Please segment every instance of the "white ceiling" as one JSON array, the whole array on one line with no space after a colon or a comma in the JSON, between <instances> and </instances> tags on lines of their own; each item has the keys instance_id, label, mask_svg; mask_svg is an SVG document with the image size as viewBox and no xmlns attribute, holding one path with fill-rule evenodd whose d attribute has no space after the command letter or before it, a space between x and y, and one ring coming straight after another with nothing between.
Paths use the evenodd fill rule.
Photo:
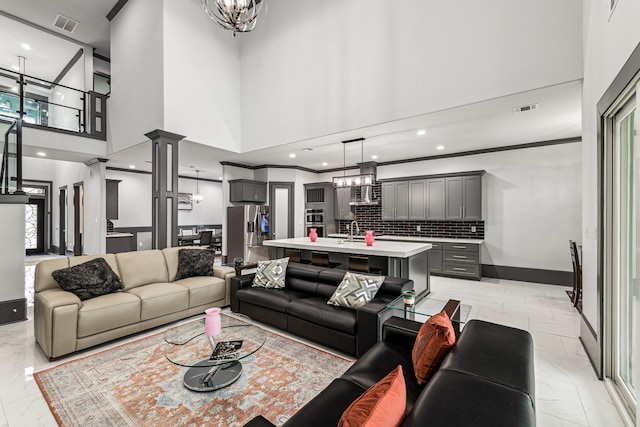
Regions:
<instances>
[{"instance_id":1,"label":"white ceiling","mask_svg":"<svg viewBox=\"0 0 640 427\"><path fill-rule=\"evenodd\" d=\"M577 81L433 113L344 132L319 138L243 153L235 153L185 141L179 143L180 175L195 175L194 169L200 169L200 177L216 179L222 174L221 160L255 166L269 164L300 166L317 170L340 168L345 162L347 166L353 166L362 160L369 161L372 155L377 155L376 162L384 162L559 139L581 136L581 82ZM150 143L144 143L110 156L107 166L125 168L134 165L136 169L150 171L151 150ZM540 107L536 110L514 114L512 108L536 103ZM342 141L362 137L366 138L364 144L355 143L344 145L344 154ZM423 137L415 133L422 128L427 132ZM443 145L445 149L437 150L437 145ZM303 150L312 147L312 152Z\"/></svg>"},{"instance_id":2,"label":"white ceiling","mask_svg":"<svg viewBox=\"0 0 640 427\"><path fill-rule=\"evenodd\" d=\"M14 71L19 70L18 56L25 56L25 74L50 82L54 81L82 46L81 45L62 39L54 35L42 32L35 28L5 17L0 16L0 55L0 67ZM25 43L29 48L22 47Z\"/></svg>"},{"instance_id":3,"label":"white ceiling","mask_svg":"<svg viewBox=\"0 0 640 427\"><path fill-rule=\"evenodd\" d=\"M383 162L580 136L581 132L581 82L577 81L396 121L378 124L322 137L244 153L226 151L186 141L180 143L180 175L195 175L194 169L200 169L200 177L216 179L222 174L221 160L251 165L275 164L289 166L300 166L320 170L342 167L345 153L347 166L360 162L362 157L360 144L341 145L342 140L364 137L364 161L370 160L372 155L378 155L376 161ZM118 0L0 0L0 10L56 32L65 33L51 26L58 12L79 21L77 29L69 37L97 48L98 53L109 56L109 22L105 17ZM52 81L78 50L79 45L0 16L0 67L10 69L19 54L25 53L21 43L29 43L33 49L27 53L27 73ZM110 156L108 166L124 168L135 165L136 169L150 171L151 143L144 143ZM512 108L534 103L539 104L539 109L525 113L513 114ZM52 158L79 161L70 153L56 153ZM423 137L415 135L418 128L427 131ZM444 150L436 150L437 145L444 145ZM302 151L311 147L314 151ZM295 158L288 157L293 153Z\"/></svg>"},{"instance_id":4,"label":"white ceiling","mask_svg":"<svg viewBox=\"0 0 640 427\"><path fill-rule=\"evenodd\" d=\"M0 0L0 10L7 13L20 18L88 45L95 47L99 54L109 57L110 49L110 24L106 17L118 0ZM52 26L58 13L80 22L72 34ZM0 32L4 33L4 29L0 27Z\"/></svg>"}]
</instances>

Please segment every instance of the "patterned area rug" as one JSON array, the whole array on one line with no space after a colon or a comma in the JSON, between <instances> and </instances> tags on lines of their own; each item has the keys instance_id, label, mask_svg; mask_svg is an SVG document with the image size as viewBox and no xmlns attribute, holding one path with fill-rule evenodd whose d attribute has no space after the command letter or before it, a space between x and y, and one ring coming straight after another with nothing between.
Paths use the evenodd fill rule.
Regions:
<instances>
[{"instance_id":1,"label":"patterned area rug","mask_svg":"<svg viewBox=\"0 0 640 427\"><path fill-rule=\"evenodd\" d=\"M35 378L57 421L62 426L240 426L257 415L262 415L279 426L351 366L354 362L265 330L267 338L263 347L253 355L243 360L243 373L235 383L218 391L199 393L183 388L182 381L186 368L170 363L165 357L166 344L161 333L55 367L35 374ZM203 319L193 320L203 324Z\"/></svg>"}]
</instances>

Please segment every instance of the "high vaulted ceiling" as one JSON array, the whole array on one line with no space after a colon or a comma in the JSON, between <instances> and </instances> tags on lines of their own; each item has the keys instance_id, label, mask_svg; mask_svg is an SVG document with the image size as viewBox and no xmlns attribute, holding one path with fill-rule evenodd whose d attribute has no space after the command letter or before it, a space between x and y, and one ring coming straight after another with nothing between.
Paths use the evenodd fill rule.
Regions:
<instances>
[{"instance_id":1,"label":"high vaulted ceiling","mask_svg":"<svg viewBox=\"0 0 640 427\"><path fill-rule=\"evenodd\" d=\"M375 155L378 162L393 161L534 142L576 137L581 136L581 81L573 81L557 85L409 118L379 124L360 129L351 129L331 135L243 153L236 153L188 142L180 144L180 175L192 175L195 168L201 170L200 177L218 179L222 173L221 160L251 165L273 164L323 170L355 165L362 160L368 161ZM106 16L118 0L0 0L0 11L96 48L97 53L109 56L110 35L109 22ZM52 81L81 45L0 16L0 33L3 41L0 45L0 67L10 69L19 54L23 53L22 43L29 43L33 49L27 54L27 73ZM150 170L150 144L145 143L111 155L108 166L128 168L133 164L139 170ZM79 22L77 29L70 35L52 26L58 12ZM538 103L538 110L514 114L512 108ZM364 145L350 144L343 147L342 140L365 137ZM78 158L60 152L49 158L75 160ZM425 131L424 135L415 134L421 129Z\"/></svg>"}]
</instances>

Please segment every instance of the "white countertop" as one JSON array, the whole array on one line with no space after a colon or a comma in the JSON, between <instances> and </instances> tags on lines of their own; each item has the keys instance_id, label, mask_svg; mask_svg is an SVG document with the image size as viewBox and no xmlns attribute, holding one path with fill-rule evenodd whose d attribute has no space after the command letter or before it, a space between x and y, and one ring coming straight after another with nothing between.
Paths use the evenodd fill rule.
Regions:
<instances>
[{"instance_id":1,"label":"white countertop","mask_svg":"<svg viewBox=\"0 0 640 427\"><path fill-rule=\"evenodd\" d=\"M133 234L131 233L126 233L114 232L110 232L112 233L107 233L106 236L107 238L126 237L133 237Z\"/></svg>"},{"instance_id":2,"label":"white countertop","mask_svg":"<svg viewBox=\"0 0 640 427\"><path fill-rule=\"evenodd\" d=\"M398 241L415 242L429 242L452 243L482 244L485 241L481 239L446 238L427 237L407 236L397 236L389 235L375 236L376 240ZM345 234L334 233L327 236L331 238L347 239L349 235ZM354 239L364 239L364 236L354 236Z\"/></svg>"},{"instance_id":3,"label":"white countertop","mask_svg":"<svg viewBox=\"0 0 640 427\"><path fill-rule=\"evenodd\" d=\"M416 242L380 241L376 240L372 246L366 246L364 241L349 242L345 240L343 243L338 243L340 239L328 238L318 238L316 242L311 242L308 237L301 237L285 239L267 240L263 242L264 246L310 250L345 253L402 258L407 258L431 249L432 245L427 243Z\"/></svg>"}]
</instances>

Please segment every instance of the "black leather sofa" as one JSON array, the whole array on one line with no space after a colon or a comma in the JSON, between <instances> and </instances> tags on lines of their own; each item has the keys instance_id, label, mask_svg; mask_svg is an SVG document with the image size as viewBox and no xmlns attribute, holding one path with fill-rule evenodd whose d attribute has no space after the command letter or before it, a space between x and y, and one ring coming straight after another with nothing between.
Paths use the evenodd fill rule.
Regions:
<instances>
[{"instance_id":1,"label":"black leather sofa","mask_svg":"<svg viewBox=\"0 0 640 427\"><path fill-rule=\"evenodd\" d=\"M386 319L392 316L392 310L386 308L387 304L407 290L413 289L413 280L387 277L373 300L357 310L328 305L327 302L342 280L346 271L342 270L290 262L286 271L285 287L281 289L251 288L254 274L232 277L230 284L230 302L232 311L244 314L253 319L357 357L361 356L380 339L382 325Z\"/></svg>"},{"instance_id":2,"label":"black leather sofa","mask_svg":"<svg viewBox=\"0 0 640 427\"><path fill-rule=\"evenodd\" d=\"M535 384L533 360L533 342L530 334L525 331L479 320L471 320L464 327L457 342L445 359L439 369L425 386L419 386L415 378L411 357L411 352L420 323L395 317L386 322L383 328L383 340L370 349L341 377L334 381L286 422L282 427L319 427L336 426L343 412L354 400L398 365L402 365L407 389L406 417L402 426L450 427L455 426L494 427L532 427L536 426L535 407ZM274 425L260 415L249 422L246 427L270 427Z\"/></svg>"}]
</instances>

